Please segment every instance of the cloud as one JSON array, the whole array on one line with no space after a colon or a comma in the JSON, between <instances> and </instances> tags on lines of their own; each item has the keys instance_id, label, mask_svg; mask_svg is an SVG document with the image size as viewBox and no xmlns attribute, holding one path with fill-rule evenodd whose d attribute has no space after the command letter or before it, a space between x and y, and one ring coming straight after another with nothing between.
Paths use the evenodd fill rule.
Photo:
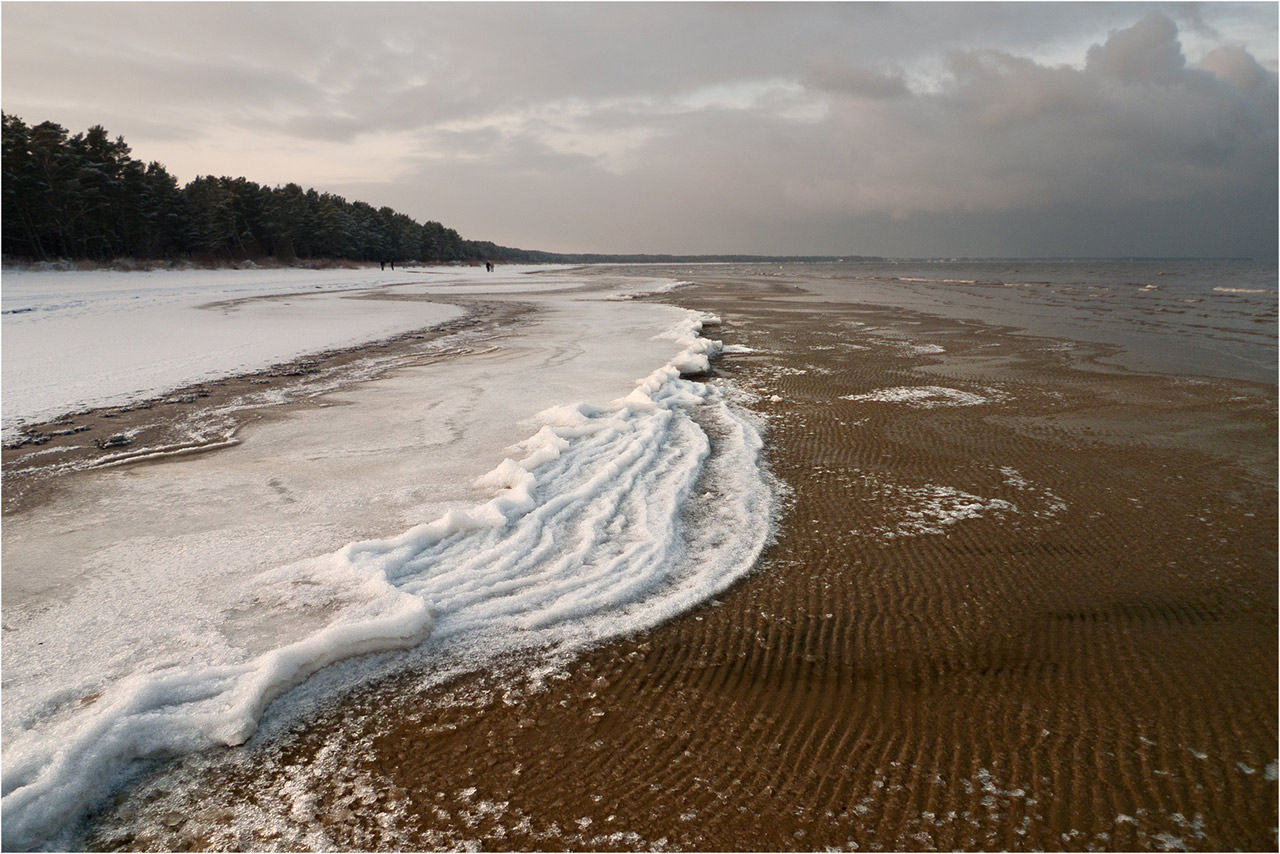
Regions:
<instances>
[{"instance_id":1,"label":"cloud","mask_svg":"<svg viewBox=\"0 0 1280 854\"><path fill-rule=\"evenodd\" d=\"M51 118L75 130L100 122L129 141L138 157L163 161L184 181L198 174L239 174L264 183L295 181L448 223L469 236L545 248L663 251L764 251L821 251L842 252L883 250L849 243L861 233L889 243L954 240L1008 251L1011 234L1037 240L1056 221L1080 237L1083 254L1100 239L1087 222L1118 222L1132 240L1170 241L1177 222L1205 231L1198 211L1240 212L1238 228L1260 239L1267 229L1244 216L1276 188L1275 7L1254 5L1051 4L440 4L368 3L4 4L4 108L32 121ZM1157 235L1132 220L1141 212L1169 208ZM1046 223L1032 235L1023 223Z\"/></svg>"},{"instance_id":2,"label":"cloud","mask_svg":"<svg viewBox=\"0 0 1280 854\"><path fill-rule=\"evenodd\" d=\"M900 217L919 212L1032 209L1065 203L1109 206L1184 199L1275 184L1276 120L1276 77L1236 47L1209 55L1201 68L1189 68L1178 46L1176 25L1168 18L1155 12L1090 49L1084 68L1051 67L999 50L955 51L947 59L947 73L938 90L870 101L862 97L834 98L821 152L790 173L791 199L811 209L860 213L888 212Z\"/></svg>"},{"instance_id":3,"label":"cloud","mask_svg":"<svg viewBox=\"0 0 1280 854\"><path fill-rule=\"evenodd\" d=\"M878 72L857 66L843 65L837 60L829 58L816 63L802 79L805 85L811 88L832 94L871 99L889 99L907 96L909 91L906 79L900 72Z\"/></svg>"},{"instance_id":4,"label":"cloud","mask_svg":"<svg viewBox=\"0 0 1280 854\"><path fill-rule=\"evenodd\" d=\"M1154 12L1147 15L1130 28L1112 32L1105 44L1092 46L1087 53L1086 72L1113 77L1127 84L1151 83L1169 85L1175 84L1186 65L1180 44L1177 39L1178 29L1173 21L1161 13Z\"/></svg>"},{"instance_id":5,"label":"cloud","mask_svg":"<svg viewBox=\"0 0 1280 854\"><path fill-rule=\"evenodd\" d=\"M1241 47L1220 47L1194 66L1184 58L1172 19L1156 13L1081 50L1077 65L1047 65L1002 49L953 50L941 58L941 72L931 85L913 90L901 68L873 69L830 52L797 68L796 83L779 76L653 95L562 99L501 111L478 111L431 133L425 148L442 152L409 181L445 188L457 164L467 162L467 191L439 196L457 212L463 234L486 234L486 224L502 219L512 242L553 248L650 251L905 252L913 245L956 254L1019 254L1019 245L1054 254L1189 254L1211 253L1216 244L1224 255L1265 252L1275 220L1258 201L1276 198L1276 76Z\"/></svg>"},{"instance_id":6,"label":"cloud","mask_svg":"<svg viewBox=\"0 0 1280 854\"><path fill-rule=\"evenodd\" d=\"M1253 57L1238 45L1229 45L1213 50L1202 59L1199 66L1233 89L1235 94L1249 102L1254 113L1265 116L1268 105L1275 101L1276 87L1276 74L1266 69Z\"/></svg>"}]
</instances>

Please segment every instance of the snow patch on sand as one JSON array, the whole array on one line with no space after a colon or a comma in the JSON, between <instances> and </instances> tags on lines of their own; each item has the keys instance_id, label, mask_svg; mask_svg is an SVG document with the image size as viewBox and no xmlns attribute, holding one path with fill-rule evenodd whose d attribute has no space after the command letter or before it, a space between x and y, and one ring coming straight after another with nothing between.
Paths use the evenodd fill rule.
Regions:
<instances>
[{"instance_id":1,"label":"snow patch on sand","mask_svg":"<svg viewBox=\"0 0 1280 854\"><path fill-rule=\"evenodd\" d=\"M859 478L874 491L874 501L887 501L893 506L892 523L873 527L869 532L884 540L927 535L945 535L950 527L965 521L978 519L993 515L1001 517L1019 512L1015 504L999 498L985 498L948 486L932 484L909 486L884 482L872 473L862 473Z\"/></svg>"},{"instance_id":2,"label":"snow patch on sand","mask_svg":"<svg viewBox=\"0 0 1280 854\"><path fill-rule=\"evenodd\" d=\"M948 406L969 406L985 404L1001 400L1004 396L1001 392L991 389L985 389L988 396L941 386L905 386L877 390L862 394L841 396L841 399L860 402L898 403L917 408L927 409Z\"/></svg>"},{"instance_id":3,"label":"snow patch on sand","mask_svg":"<svg viewBox=\"0 0 1280 854\"><path fill-rule=\"evenodd\" d=\"M1047 519L1055 517L1066 511L1068 507L1067 503L1060 497L1047 488L1039 487L1026 479L1020 472L1010 467L1002 467L998 469L1004 478L1005 484L1014 488L1030 497L1037 499L1042 504L1041 508L1032 512L1033 517L1040 519Z\"/></svg>"},{"instance_id":4,"label":"snow patch on sand","mask_svg":"<svg viewBox=\"0 0 1280 854\"><path fill-rule=\"evenodd\" d=\"M886 538L915 536L929 534L944 534L946 528L965 520L981 518L991 514L1000 515L1017 512L1016 505L1001 499L986 499L948 486L929 485L912 489L903 489L902 496L906 503L902 511L903 518L894 529L883 534Z\"/></svg>"}]
</instances>

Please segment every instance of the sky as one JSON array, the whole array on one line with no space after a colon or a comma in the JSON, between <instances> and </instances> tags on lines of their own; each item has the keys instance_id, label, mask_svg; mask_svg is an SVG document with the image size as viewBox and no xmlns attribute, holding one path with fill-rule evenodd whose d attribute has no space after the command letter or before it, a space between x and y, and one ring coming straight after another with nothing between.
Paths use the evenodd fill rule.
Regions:
<instances>
[{"instance_id":1,"label":"sky","mask_svg":"<svg viewBox=\"0 0 1280 854\"><path fill-rule=\"evenodd\" d=\"M5 1L0 6L2 109L32 124L51 119L76 133L96 124L124 137L138 160L161 162L183 183L203 174L241 176L268 186L293 182L454 227L466 238L547 251L900 256L1245 256L1274 261L1277 248L1277 3L1261 3L343 3L66 3Z\"/></svg>"}]
</instances>

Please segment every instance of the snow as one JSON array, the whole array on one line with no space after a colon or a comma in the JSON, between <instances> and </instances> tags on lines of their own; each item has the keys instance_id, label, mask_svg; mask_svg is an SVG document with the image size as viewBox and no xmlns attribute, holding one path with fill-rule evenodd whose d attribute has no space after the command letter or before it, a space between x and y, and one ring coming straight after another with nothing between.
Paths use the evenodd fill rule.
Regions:
<instances>
[{"instance_id":1,"label":"snow","mask_svg":"<svg viewBox=\"0 0 1280 854\"><path fill-rule=\"evenodd\" d=\"M934 408L944 406L967 406L985 404L999 399L1002 395L992 390L988 390L993 396L987 397L970 392L939 386L912 386L881 389L863 394L842 396L842 399L860 402L870 402L899 403L918 408Z\"/></svg>"},{"instance_id":2,"label":"snow","mask_svg":"<svg viewBox=\"0 0 1280 854\"><path fill-rule=\"evenodd\" d=\"M288 269L268 271L158 271L149 273L6 271L3 276L3 429L7 438L19 424L44 421L70 411L123 404L191 384L263 369L308 353L356 345L444 322L464 313L458 307L422 302L359 299L373 290L404 280L411 274L369 270L313 271Z\"/></svg>"},{"instance_id":3,"label":"snow","mask_svg":"<svg viewBox=\"0 0 1280 854\"><path fill-rule=\"evenodd\" d=\"M563 652L652 626L715 596L751 569L770 534L775 497L762 468L760 431L717 387L681 377L704 369L721 347L701 334L719 320L672 307L622 300L650 283L587 292L568 272L526 276L438 273L438 285L478 292L488 284L538 308L532 322L465 357L434 361L328 395L325 406L246 427L235 449L154 466L114 468L83 475L75 491L5 529L4 846L24 848L73 845L74 819L111 792L138 757L171 755L245 742L269 715L288 716L275 700L334 663L373 652L403 651L423 674L445 660L476 668L547 648ZM200 311L179 305L193 289L182 285L170 304L155 296L139 299L135 311L196 322ZM270 290L251 273L225 290ZM115 319L128 322L130 310L107 298ZM365 274L358 283L332 287L358 291L377 277ZM289 311L277 319L295 341Z\"/></svg>"},{"instance_id":4,"label":"snow","mask_svg":"<svg viewBox=\"0 0 1280 854\"><path fill-rule=\"evenodd\" d=\"M878 497L887 498L893 502L897 511L892 526L876 526L868 531L884 541L927 535L946 535L950 527L968 521L992 516L1001 517L1019 512L1017 505L1003 499L982 497L947 485L929 484L914 486L888 482L871 472L863 472L858 476Z\"/></svg>"},{"instance_id":5,"label":"snow","mask_svg":"<svg viewBox=\"0 0 1280 854\"><path fill-rule=\"evenodd\" d=\"M894 530L885 534L886 538L945 533L945 528L965 520L981 518L992 513L999 515L1017 512L1016 505L1001 499L988 499L964 492L953 487L929 484L918 488L903 489L901 499L904 504L901 510L901 518Z\"/></svg>"}]
</instances>

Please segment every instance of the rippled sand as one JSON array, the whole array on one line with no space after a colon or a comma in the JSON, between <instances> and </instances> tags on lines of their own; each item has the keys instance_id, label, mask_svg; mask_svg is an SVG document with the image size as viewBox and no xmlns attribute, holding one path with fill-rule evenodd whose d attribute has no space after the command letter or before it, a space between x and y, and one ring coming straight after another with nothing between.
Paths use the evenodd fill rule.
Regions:
<instances>
[{"instance_id":1,"label":"rippled sand","mask_svg":"<svg viewBox=\"0 0 1280 854\"><path fill-rule=\"evenodd\" d=\"M721 338L756 351L726 356L717 371L754 395L748 404L766 417L772 469L791 489L778 540L751 577L696 612L531 679L523 668L460 677L446 690L420 691L410 673L343 699L251 750L217 756L153 778L100 817L94 845L109 848L375 848L801 850L825 849L1275 850L1277 817L1276 387L1130 374L1092 364L1092 351L990 327L879 308L806 301L785 284L745 290L727 281L679 291L663 299L722 315Z\"/></svg>"}]
</instances>

